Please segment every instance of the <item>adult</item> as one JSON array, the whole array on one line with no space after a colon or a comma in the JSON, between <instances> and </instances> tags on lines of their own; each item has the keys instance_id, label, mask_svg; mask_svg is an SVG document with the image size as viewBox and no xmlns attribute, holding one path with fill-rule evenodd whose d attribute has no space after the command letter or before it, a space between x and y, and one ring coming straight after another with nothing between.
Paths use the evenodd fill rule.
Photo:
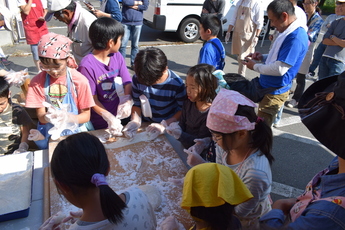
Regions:
<instances>
[{"instance_id":1,"label":"adult","mask_svg":"<svg viewBox=\"0 0 345 230\"><path fill-rule=\"evenodd\" d=\"M345 98L344 90L345 84L345 72L340 75L326 78L316 82L308 88L301 98L298 106L301 119L303 123L319 142L325 146L331 151L337 155L331 162L327 168L316 174L308 184L303 194L296 198L282 199L275 201L270 212L260 219L262 225L260 229L305 229L322 230L326 229L341 230L345 228L345 185L341 182L345 181L345 146L343 145L345 125L345 120L343 119L345 106L344 102Z\"/></svg>"},{"instance_id":2,"label":"adult","mask_svg":"<svg viewBox=\"0 0 345 230\"><path fill-rule=\"evenodd\" d=\"M119 3L118 0L101 0L100 3L100 10L96 9L89 3L84 2L84 3L91 11L97 18L102 17L109 17L114 19L121 23L122 19L122 16Z\"/></svg>"},{"instance_id":3,"label":"adult","mask_svg":"<svg viewBox=\"0 0 345 230\"><path fill-rule=\"evenodd\" d=\"M291 100L287 105L288 107L292 108L297 106L298 102L304 91L305 87L306 74L308 73L311 61L314 51L315 43L322 26L323 20L317 11L318 5L318 0L304 0L303 4L305 11L307 15L308 23L307 21L308 31L307 31L309 42L310 42L307 53L298 72L296 76L296 81L297 85Z\"/></svg>"},{"instance_id":4,"label":"adult","mask_svg":"<svg viewBox=\"0 0 345 230\"><path fill-rule=\"evenodd\" d=\"M238 65L238 74L245 76L246 69L246 65L242 65L242 60L249 54L255 52L255 47L258 41L261 30L263 26L264 12L260 5L262 1L256 0L241 0L243 1L238 1L235 8L235 12L232 16L229 22L229 26L226 34L225 41L227 42L230 37L230 32L234 29L233 34L231 46L231 53L237 55Z\"/></svg>"},{"instance_id":5,"label":"adult","mask_svg":"<svg viewBox=\"0 0 345 230\"><path fill-rule=\"evenodd\" d=\"M69 0L48 0L48 11L54 14L56 19L67 24L68 26L67 30L68 34L66 35L74 42L71 46L72 51L75 58L78 64L79 64L82 58L88 54L93 50L92 46L91 41L88 34L89 32L89 28L92 23L96 18L94 15L85 9L77 2ZM51 15L47 15L47 21Z\"/></svg>"},{"instance_id":6,"label":"adult","mask_svg":"<svg viewBox=\"0 0 345 230\"><path fill-rule=\"evenodd\" d=\"M221 23L220 29L218 34L218 38L220 39L223 37L222 20L224 13L225 4L225 0L205 0L203 4L202 13L201 11L201 16L208 14L214 14L220 19Z\"/></svg>"},{"instance_id":7,"label":"adult","mask_svg":"<svg viewBox=\"0 0 345 230\"><path fill-rule=\"evenodd\" d=\"M41 0L17 0L17 4L20 9L21 13L21 17L23 22L23 25L27 43L30 45L33 57L34 63L36 67L38 72L40 72L39 60L38 49L38 43L42 35L48 34L48 30L44 16L45 17L46 12L45 11L46 6L42 4Z\"/></svg>"},{"instance_id":8,"label":"adult","mask_svg":"<svg viewBox=\"0 0 345 230\"><path fill-rule=\"evenodd\" d=\"M126 49L129 38L131 37L131 46L130 65L133 70L134 60L136 56L139 51L139 41L142 27L143 23L143 11L147 10L149 4L148 0L139 1L129 0L122 0L122 23L125 31L121 46L119 51L125 59L126 57Z\"/></svg>"},{"instance_id":9,"label":"adult","mask_svg":"<svg viewBox=\"0 0 345 230\"><path fill-rule=\"evenodd\" d=\"M304 29L296 19L295 9L292 3L287 0L274 0L268 5L267 12L271 25L275 27L279 33L273 44L272 48L266 56L258 52L248 55L243 63L250 69L260 73L259 82L262 88L274 87L278 89L268 94L267 93L259 104L258 116L263 117L268 125L271 126L279 110L288 98L290 89L292 85L292 81L300 67L308 48L308 37L306 32ZM257 63L257 61L261 61L264 63Z\"/></svg>"},{"instance_id":10,"label":"adult","mask_svg":"<svg viewBox=\"0 0 345 230\"><path fill-rule=\"evenodd\" d=\"M338 75L344 71L345 67L345 34L345 18L332 21L331 25L325 34L323 40L323 44L327 45L320 62L319 66L319 70L318 74L319 80L331 76ZM340 15L345 15L345 0L336 0L336 6L339 10Z\"/></svg>"}]
</instances>

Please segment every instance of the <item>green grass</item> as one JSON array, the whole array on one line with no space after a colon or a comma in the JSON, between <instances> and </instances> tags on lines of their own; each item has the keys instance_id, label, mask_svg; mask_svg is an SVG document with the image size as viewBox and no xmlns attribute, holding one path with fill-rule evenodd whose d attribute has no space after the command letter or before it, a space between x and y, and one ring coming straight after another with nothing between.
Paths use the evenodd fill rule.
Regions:
<instances>
[{"instance_id":1,"label":"green grass","mask_svg":"<svg viewBox=\"0 0 345 230\"><path fill-rule=\"evenodd\" d=\"M334 0L326 0L323 5L323 6L320 7L322 11L322 14L334 14L335 2Z\"/></svg>"}]
</instances>

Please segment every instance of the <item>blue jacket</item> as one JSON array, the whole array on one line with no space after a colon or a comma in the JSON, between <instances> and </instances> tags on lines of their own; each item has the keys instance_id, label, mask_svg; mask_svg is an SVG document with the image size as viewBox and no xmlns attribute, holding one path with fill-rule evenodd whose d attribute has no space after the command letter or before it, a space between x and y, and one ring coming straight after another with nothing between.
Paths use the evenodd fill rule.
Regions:
<instances>
[{"instance_id":1,"label":"blue jacket","mask_svg":"<svg viewBox=\"0 0 345 230\"><path fill-rule=\"evenodd\" d=\"M295 221L284 227L284 214L282 210L278 209L274 209L265 215L260 219L261 229L289 229L300 230L304 229L323 230L327 229L330 230L341 230L345 229L345 208L333 202L323 200L319 200L308 205L301 215ZM338 157L335 157L329 166L329 173L321 176L318 185L318 186L313 189L320 189L321 193L321 198L336 196L345 196L345 173L337 174L338 170Z\"/></svg>"},{"instance_id":2,"label":"blue jacket","mask_svg":"<svg viewBox=\"0 0 345 230\"><path fill-rule=\"evenodd\" d=\"M142 0L143 4L138 6L138 10L132 9L133 8L129 8L134 5L134 0L123 0L122 3L122 24L131 25L142 25L143 23L143 11L147 10L149 3L149 1L147 0Z\"/></svg>"}]
</instances>

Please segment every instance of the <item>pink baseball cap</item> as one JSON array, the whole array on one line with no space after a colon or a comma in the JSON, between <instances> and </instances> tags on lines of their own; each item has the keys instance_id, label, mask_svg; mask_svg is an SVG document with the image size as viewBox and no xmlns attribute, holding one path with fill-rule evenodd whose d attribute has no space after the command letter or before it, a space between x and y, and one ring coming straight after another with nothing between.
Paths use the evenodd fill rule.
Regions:
<instances>
[{"instance_id":1,"label":"pink baseball cap","mask_svg":"<svg viewBox=\"0 0 345 230\"><path fill-rule=\"evenodd\" d=\"M252 101L243 95L235 91L222 88L217 95L214 100L210 108L207 118L206 126L210 129L217 132L224 133L231 133L235 132L239 130L255 130L255 122L250 122L247 117L243 116L235 115L237 111L239 105L249 106L255 108L256 104Z\"/></svg>"},{"instance_id":2,"label":"pink baseball cap","mask_svg":"<svg viewBox=\"0 0 345 230\"><path fill-rule=\"evenodd\" d=\"M67 65L72 68L77 68L77 65L74 58L70 47L73 42L67 37L63 35L50 32L50 33L43 35L40 40L38 44L38 55L41 57L55 59L66 59L67 57Z\"/></svg>"}]
</instances>

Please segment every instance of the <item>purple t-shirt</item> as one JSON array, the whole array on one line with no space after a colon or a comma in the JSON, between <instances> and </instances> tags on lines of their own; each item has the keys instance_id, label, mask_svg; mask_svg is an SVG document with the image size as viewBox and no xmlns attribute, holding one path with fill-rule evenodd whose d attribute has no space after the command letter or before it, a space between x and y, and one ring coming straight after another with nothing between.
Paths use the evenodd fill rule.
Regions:
<instances>
[{"instance_id":1,"label":"purple t-shirt","mask_svg":"<svg viewBox=\"0 0 345 230\"><path fill-rule=\"evenodd\" d=\"M115 115L117 114L117 108L119 103L119 99L116 90L114 80L117 77L121 77L122 79L123 86L132 82L131 77L129 73L124 59L120 52L116 52L110 57L110 61L108 66L102 63L95 58L93 54L89 54L84 57L81 62L78 70L89 80L92 95L97 95L98 99L104 107L106 109L110 112ZM92 110L91 111L91 121L95 129L100 129L107 128L107 123L102 117Z\"/></svg>"}]
</instances>

